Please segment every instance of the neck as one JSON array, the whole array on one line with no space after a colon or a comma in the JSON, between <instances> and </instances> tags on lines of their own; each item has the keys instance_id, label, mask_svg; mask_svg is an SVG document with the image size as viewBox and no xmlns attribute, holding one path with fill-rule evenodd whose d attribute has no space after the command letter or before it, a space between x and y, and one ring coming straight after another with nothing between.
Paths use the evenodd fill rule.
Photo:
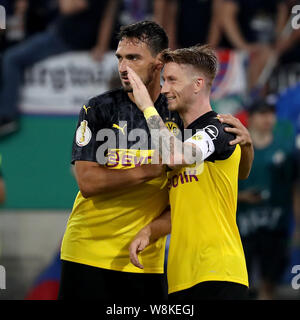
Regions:
<instances>
[{"instance_id":1,"label":"neck","mask_svg":"<svg viewBox=\"0 0 300 320\"><path fill-rule=\"evenodd\" d=\"M179 111L179 114L183 122L184 126L184 128L187 128L189 124L190 124L198 118L206 113L213 110L212 109L212 108L209 101L209 98L205 99L199 99L195 101L195 102L184 109Z\"/></svg>"}]
</instances>

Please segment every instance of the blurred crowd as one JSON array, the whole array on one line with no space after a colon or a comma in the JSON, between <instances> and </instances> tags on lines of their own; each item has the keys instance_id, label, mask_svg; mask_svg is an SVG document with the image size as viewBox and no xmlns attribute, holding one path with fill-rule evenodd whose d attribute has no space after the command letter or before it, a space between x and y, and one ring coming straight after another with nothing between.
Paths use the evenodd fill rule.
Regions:
<instances>
[{"instance_id":1,"label":"blurred crowd","mask_svg":"<svg viewBox=\"0 0 300 320\"><path fill-rule=\"evenodd\" d=\"M116 49L117 43L115 36L121 26L141 20L154 20L164 27L168 34L171 49L199 44L208 43L217 49L241 50L247 54L247 89L250 96L259 93L259 99L250 99L241 112L237 115L250 131L255 149L255 158L252 171L249 179L240 184L238 211L237 217L244 246L250 278L253 270L258 268L261 279L257 296L262 299L273 299L277 285L281 280L289 261L291 245L300 248L300 188L299 184L300 114L300 29L292 29L292 9L299 1L287 0L106 0L0 0L0 4L6 8L6 30L0 30L1 85L0 90L0 137L13 132L18 128L18 95L25 68L50 56L71 51L89 51L94 61L100 61L107 51ZM289 70L295 74L296 80L292 87L287 79L284 93L274 81L280 76L280 70Z\"/></svg>"},{"instance_id":2,"label":"blurred crowd","mask_svg":"<svg viewBox=\"0 0 300 320\"><path fill-rule=\"evenodd\" d=\"M265 88L269 73L273 71L275 66L280 66L299 62L300 46L300 29L293 30L291 24L291 17L292 7L296 5L298 1L286 0L256 0L252 1L240 0L192 0L188 1L172 0L104 0L100 1L92 0L1 0L0 4L6 8L7 18L5 30L1 30L2 86L0 93L0 135L15 130L17 126L18 110L18 90L21 84L24 69L33 64L50 56L71 51L89 50L92 56L96 61L100 61L105 53L109 50L114 50L117 44L115 36L121 25L127 24L146 19L153 19L164 27L169 36L171 48L185 47L201 43L208 43L217 48L242 50L248 54L247 81L249 91Z\"/></svg>"}]
</instances>

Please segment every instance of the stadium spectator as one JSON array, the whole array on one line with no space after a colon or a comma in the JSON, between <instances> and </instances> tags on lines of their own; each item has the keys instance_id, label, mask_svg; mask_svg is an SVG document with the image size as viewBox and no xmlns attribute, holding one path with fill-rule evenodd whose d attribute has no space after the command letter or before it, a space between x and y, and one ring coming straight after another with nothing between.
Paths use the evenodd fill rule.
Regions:
<instances>
[{"instance_id":1,"label":"stadium spectator","mask_svg":"<svg viewBox=\"0 0 300 320\"><path fill-rule=\"evenodd\" d=\"M58 0L28 0L28 8L26 12L25 23L25 33L27 38L39 32L42 32L46 30L48 26L52 23L59 13L58 8Z\"/></svg>"},{"instance_id":2,"label":"stadium spectator","mask_svg":"<svg viewBox=\"0 0 300 320\"><path fill-rule=\"evenodd\" d=\"M296 181L296 185L294 199L294 214L295 220L293 234L294 249L299 252L297 262L291 261L291 263L300 264L300 110L299 106L300 98L300 82L298 84L294 86L289 88L281 93L278 97L276 104L276 114L278 121L285 122L289 122L292 124L296 134L295 144L296 158Z\"/></svg>"},{"instance_id":3,"label":"stadium spectator","mask_svg":"<svg viewBox=\"0 0 300 320\"><path fill-rule=\"evenodd\" d=\"M286 29L286 32L281 36L277 37L274 47L275 47L275 51L279 59L279 64L282 65L290 63L300 62L300 29L293 29L292 22L294 16L292 13L288 22L289 24ZM300 4L299 0L285 0L288 8L288 12L291 13L294 6Z\"/></svg>"},{"instance_id":4,"label":"stadium spectator","mask_svg":"<svg viewBox=\"0 0 300 320\"><path fill-rule=\"evenodd\" d=\"M25 37L26 33L25 26L26 14L28 6L28 0L15 0L13 4L13 13L7 16L6 22L5 39L5 46L8 47L22 41Z\"/></svg>"},{"instance_id":5,"label":"stadium spectator","mask_svg":"<svg viewBox=\"0 0 300 320\"><path fill-rule=\"evenodd\" d=\"M281 65L289 63L300 62L300 29L296 29L298 30L294 30L286 37L284 37L278 40L275 45L275 51L278 56L279 60L279 62Z\"/></svg>"},{"instance_id":6,"label":"stadium spectator","mask_svg":"<svg viewBox=\"0 0 300 320\"><path fill-rule=\"evenodd\" d=\"M154 21L161 25L162 25L162 21L158 18L161 16L162 10L159 4L163 1L161 0L119 0L118 10L116 16L114 24L114 31L112 32L112 36L110 44L110 49L113 50L118 46L118 41L116 36L119 31L121 26L132 24L140 21L145 20Z\"/></svg>"},{"instance_id":7,"label":"stadium spectator","mask_svg":"<svg viewBox=\"0 0 300 320\"><path fill-rule=\"evenodd\" d=\"M102 57L102 53L107 50L113 22L112 16L116 13L117 0L108 1L88 0L59 0L59 10L60 14L57 20L45 32L39 33L22 42L15 46L10 48L5 52L2 63L2 86L0 94L0 136L14 132L18 126L18 93L21 83L24 69L28 66L48 57L70 51L79 50L92 50L92 55L97 58Z\"/></svg>"},{"instance_id":8,"label":"stadium spectator","mask_svg":"<svg viewBox=\"0 0 300 320\"><path fill-rule=\"evenodd\" d=\"M252 1L242 0L224 0L222 11L222 23L225 34L233 48L247 51L249 55L248 81L250 90L255 85L266 63L273 52L271 46L273 46L279 38L288 18L289 14L287 5L284 0L278 0L274 1L266 0L256 0Z\"/></svg>"},{"instance_id":9,"label":"stadium spectator","mask_svg":"<svg viewBox=\"0 0 300 320\"><path fill-rule=\"evenodd\" d=\"M221 38L220 11L223 0L205 0L201 1L195 0L186 1L180 0L157 0L155 8L155 17L158 23L162 25L168 34L170 41L170 48L188 47L200 43L208 43L215 47L219 44Z\"/></svg>"},{"instance_id":10,"label":"stadium spectator","mask_svg":"<svg viewBox=\"0 0 300 320\"><path fill-rule=\"evenodd\" d=\"M273 299L275 295L275 290L282 277L288 262L288 244L289 236L288 232L292 209L292 199L295 173L294 138L292 126L280 125L275 126L276 121L275 106L266 100L262 100L253 104L249 111L248 128L251 134L255 151L255 156L252 169L248 179L240 182L239 188L237 220L243 243L250 279L250 288L253 284L251 277L253 273L253 263L258 264L260 277L259 292L258 299Z\"/></svg>"},{"instance_id":11,"label":"stadium spectator","mask_svg":"<svg viewBox=\"0 0 300 320\"><path fill-rule=\"evenodd\" d=\"M143 269L137 258L137 253L143 251L152 240L154 230L156 234L167 232L172 228L167 269L170 299L178 301L212 299L246 299L247 293L248 279L244 254L236 222L237 185L238 177L246 178L250 171L253 158L253 151L251 138L248 132L247 141L242 147L243 151L234 139L235 128L231 128L219 121L216 113L212 110L209 99L211 86L217 71L217 59L214 51L207 46L178 49L174 51L167 50L162 53L162 60L165 64L164 71L164 83L162 90L168 100L168 109L177 111L182 119L185 129L189 129L190 137L184 136L184 143L166 129L160 116L155 109L146 88L139 77L128 67L128 74L137 106L143 112L150 130L159 130L159 134L153 141L162 158L167 153L168 166L173 169L169 174L171 221L165 218L159 223L159 218L140 231L130 247L131 262ZM240 162L242 154L247 156L248 162ZM240 166L247 168L241 170Z\"/></svg>"}]
</instances>

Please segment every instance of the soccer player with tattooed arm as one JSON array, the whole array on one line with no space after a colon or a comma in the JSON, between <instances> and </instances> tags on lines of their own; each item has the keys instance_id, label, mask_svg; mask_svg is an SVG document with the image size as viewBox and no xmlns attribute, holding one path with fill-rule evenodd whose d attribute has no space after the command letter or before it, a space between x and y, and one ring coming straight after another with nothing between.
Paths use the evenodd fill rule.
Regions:
<instances>
[{"instance_id":1,"label":"soccer player with tattooed arm","mask_svg":"<svg viewBox=\"0 0 300 320\"><path fill-rule=\"evenodd\" d=\"M167 271L169 290L169 299L177 301L211 299L246 299L248 290L248 277L243 249L236 221L238 178L248 178L254 156L251 138L247 130L241 125L236 123L236 119L228 115L219 116L212 110L209 99L212 83L217 72L217 58L214 51L208 46L196 46L173 51L163 50L161 59L165 65L163 77L164 83L161 91L167 98L169 110L178 112L184 124L185 133L182 141L166 129L150 98L146 88L136 73L128 67L128 77L132 86L136 104L143 113L149 129L159 133L151 136L156 149L164 159L168 159L168 165L172 170L168 172L170 211L169 220L165 215L162 219L157 218L139 232L130 247L131 262L140 268L146 267L139 260L139 253L161 235L171 232ZM233 127L223 123L224 121L238 125Z\"/></svg>"}]
</instances>

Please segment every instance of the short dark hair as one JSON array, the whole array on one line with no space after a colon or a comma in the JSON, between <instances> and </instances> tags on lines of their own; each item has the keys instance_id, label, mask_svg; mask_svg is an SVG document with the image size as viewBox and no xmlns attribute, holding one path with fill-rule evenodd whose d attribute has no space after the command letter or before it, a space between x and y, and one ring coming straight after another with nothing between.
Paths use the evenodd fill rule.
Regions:
<instances>
[{"instance_id":1,"label":"short dark hair","mask_svg":"<svg viewBox=\"0 0 300 320\"><path fill-rule=\"evenodd\" d=\"M249 107L247 108L248 110L249 115L251 115L255 113L264 113L269 112L276 113L276 104L272 102L269 102L268 99L262 98L258 98L257 100L253 101Z\"/></svg>"},{"instance_id":2,"label":"short dark hair","mask_svg":"<svg viewBox=\"0 0 300 320\"><path fill-rule=\"evenodd\" d=\"M191 65L197 69L204 74L208 81L208 86L210 89L218 71L218 60L215 52L213 48L208 45L197 45L187 48L180 48L173 51L167 49L162 52L162 59L163 63L174 62L178 64L184 64Z\"/></svg>"},{"instance_id":3,"label":"short dark hair","mask_svg":"<svg viewBox=\"0 0 300 320\"><path fill-rule=\"evenodd\" d=\"M135 38L147 44L150 50L153 55L157 55L158 54L165 49L168 48L168 37L166 33L162 27L153 21L141 21L136 23L120 27L120 32L118 33L117 38L120 41L125 38Z\"/></svg>"}]
</instances>

